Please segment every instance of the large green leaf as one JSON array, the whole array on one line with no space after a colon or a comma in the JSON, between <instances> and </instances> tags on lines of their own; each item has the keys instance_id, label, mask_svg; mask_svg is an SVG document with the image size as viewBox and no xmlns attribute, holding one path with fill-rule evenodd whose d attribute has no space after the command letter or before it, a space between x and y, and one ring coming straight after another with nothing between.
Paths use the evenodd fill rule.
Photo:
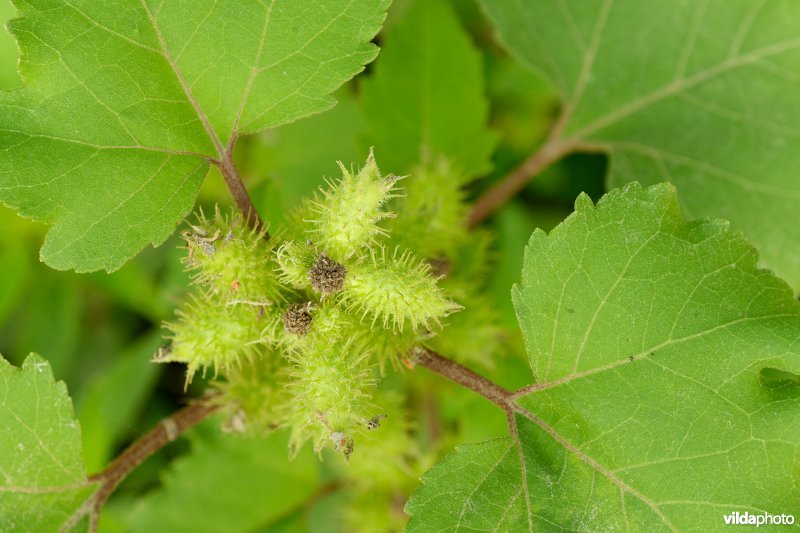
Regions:
<instances>
[{"instance_id":1,"label":"large green leaf","mask_svg":"<svg viewBox=\"0 0 800 533\"><path fill-rule=\"evenodd\" d=\"M384 50L373 75L363 85L363 105L367 121L369 143L374 145L384 168L393 173L409 172L417 164L446 156L468 177L490 170L490 157L496 143L496 135L487 129L488 103L484 95L482 63L480 55L449 6L442 0L417 0L386 36Z\"/></svg>"},{"instance_id":2,"label":"large green leaf","mask_svg":"<svg viewBox=\"0 0 800 533\"><path fill-rule=\"evenodd\" d=\"M88 483L84 469L81 447L80 428L74 417L72 405L64 384L55 382L49 364L37 355L30 355L19 370L0 357L0 459L0 531L58 531L63 527L73 525L89 509L85 507L97 487Z\"/></svg>"},{"instance_id":3,"label":"large green leaf","mask_svg":"<svg viewBox=\"0 0 800 533\"><path fill-rule=\"evenodd\" d=\"M641 2L637 0L536 1L494 0L483 3L504 41L520 61L543 72L562 93L566 118L559 136L564 143L591 143L605 147L611 154L610 185L615 186L634 179L647 182L670 181L680 190L682 206L690 217L707 216L726 218L758 244L765 262L798 289L800 285L800 227L794 221L800 190L797 155L800 145L800 17L800 3L793 0L734 0Z\"/></svg>"},{"instance_id":4,"label":"large green leaf","mask_svg":"<svg viewBox=\"0 0 800 533\"><path fill-rule=\"evenodd\" d=\"M800 515L800 388L795 380L800 369L800 306L785 283L757 267L757 253L743 238L719 221L684 221L672 186L664 184L647 189L634 184L606 195L595 208L586 195L577 199L576 212L548 235L540 230L534 232L526 249L521 285L512 294L536 383L515 393L510 438L466 446L428 473L408 508L413 517L409 530L535 530L557 528L572 530L712 530L723 526L723 515L738 512ZM763 379L777 374L791 379Z\"/></svg>"},{"instance_id":5,"label":"large green leaf","mask_svg":"<svg viewBox=\"0 0 800 533\"><path fill-rule=\"evenodd\" d=\"M53 267L79 270L116 269L148 243L162 243L192 206L201 181L211 161L221 159L238 136L277 126L332 107L336 101L329 94L376 56L377 48L368 42L380 28L389 0L302 2L288 0L225 2L210 0L172 1L16 0L23 17L9 23L22 48L21 72L26 83L25 90L0 94L0 201L17 208L21 214L53 224L42 249L42 258Z\"/></svg>"}]
</instances>

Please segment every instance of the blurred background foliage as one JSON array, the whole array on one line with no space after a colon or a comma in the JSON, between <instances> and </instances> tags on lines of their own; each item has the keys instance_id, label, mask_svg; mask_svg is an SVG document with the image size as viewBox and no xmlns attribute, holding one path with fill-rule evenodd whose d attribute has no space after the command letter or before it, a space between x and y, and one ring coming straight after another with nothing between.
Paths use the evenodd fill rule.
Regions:
<instances>
[{"instance_id":1,"label":"blurred background foliage","mask_svg":"<svg viewBox=\"0 0 800 533\"><path fill-rule=\"evenodd\" d=\"M66 381L81 423L87 471L98 472L126 445L205 388L197 378L185 394L183 367L150 364L151 357L163 343L161 321L171 319L189 283L178 259L183 255L176 236L157 249L147 249L116 273L79 274L51 270L37 260L46 227L26 220L0 205L0 354L17 365L30 352L40 353L50 361L57 379ZM211 420L148 460L119 489L106 508L101 523L102 531L342 531L355 522L364 529L389 527L363 500L361 481L371 476L355 465L345 474L337 456L319 462L308 449L290 464L286 458L286 435L278 433L266 438L221 436L218 421ZM260 214L279 232L288 211L323 184L323 176L338 176L337 159L348 164L363 161L372 142L367 131L361 86L383 59L381 55L364 73L338 91L339 104L328 112L240 141L235 158ZM602 155L573 155L552 166L486 223L493 233L493 264L489 286L507 331L502 352L496 355L492 378L510 388L529 382L529 373L510 299L510 288L519 278L524 246L534 227L549 230L571 212L574 199L583 190L596 200L602 193L606 161ZM490 113L489 126L499 137L492 170L472 183L469 195L477 196L532 153L545 137L559 106L556 94L541 78L512 61L495 42L490 27L473 0L448 1L481 54ZM504 416L498 409L472 394L422 370L388 377L380 388L402 392L402 410L413 414L416 444L422 451L420 469L461 442L497 437L506 433ZM13 89L21 84L16 69L18 50L8 32L0 32L0 89ZM210 173L197 203L209 212L216 205L232 204L220 175ZM378 42L389 38L410 7L412 0L396 0ZM419 472L410 472L390 511L402 525L403 494L412 489ZM4 22L15 15L10 0L0 0L0 17ZM370 453L405 453L384 442ZM381 152L391 147L376 146L376 158L381 163ZM383 167L386 173L402 170Z\"/></svg>"}]
</instances>

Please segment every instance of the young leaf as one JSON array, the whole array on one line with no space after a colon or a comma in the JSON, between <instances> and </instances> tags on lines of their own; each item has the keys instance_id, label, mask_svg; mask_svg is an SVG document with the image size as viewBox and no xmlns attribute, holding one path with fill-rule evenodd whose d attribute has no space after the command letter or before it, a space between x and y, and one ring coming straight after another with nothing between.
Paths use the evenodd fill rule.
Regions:
<instances>
[{"instance_id":1,"label":"young leaf","mask_svg":"<svg viewBox=\"0 0 800 533\"><path fill-rule=\"evenodd\" d=\"M682 206L691 217L708 216L728 219L757 243L764 260L796 289L800 288L800 228L794 221L800 190L796 155L800 147L800 101L796 97L800 75L800 4L791 0L683 2L674 1L647 3L634 0L566 2L483 1L503 40L520 61L543 72L562 93L566 118L559 136L564 143L589 143L606 147L611 153L610 185L617 186L630 180L671 181L680 190Z\"/></svg>"},{"instance_id":2,"label":"young leaf","mask_svg":"<svg viewBox=\"0 0 800 533\"><path fill-rule=\"evenodd\" d=\"M75 419L71 402L64 384L55 382L49 364L39 356L32 354L24 362L22 368L16 368L0 357L0 467L0 531L50 531L69 530L88 509L87 505L97 487L89 483L84 470L79 425Z\"/></svg>"},{"instance_id":3,"label":"young leaf","mask_svg":"<svg viewBox=\"0 0 800 533\"><path fill-rule=\"evenodd\" d=\"M21 71L26 83L26 90L0 94L0 201L18 209L20 214L53 224L42 249L42 259L54 268L83 270L116 269L148 243L161 244L191 207L210 161L224 159L237 137L282 124L332 107L336 101L328 95L375 57L378 49L368 42L380 28L389 0L358 2L335 0L323 4L287 1L219 3L211 0L167 2L113 0L54 2L46 6L26 0L16 0L23 17L9 23L22 49Z\"/></svg>"},{"instance_id":4,"label":"young leaf","mask_svg":"<svg viewBox=\"0 0 800 533\"><path fill-rule=\"evenodd\" d=\"M417 0L387 36L383 53L375 68L375 74L363 84L363 105L367 119L368 139L379 153L382 167L396 173L409 172L414 165L439 156L447 156L465 176L470 177L486 172L490 167L489 159L497 141L496 135L487 129L488 104L484 94L481 57L450 7L442 0Z\"/></svg>"},{"instance_id":5,"label":"young leaf","mask_svg":"<svg viewBox=\"0 0 800 533\"><path fill-rule=\"evenodd\" d=\"M782 386L765 383L762 370L789 376L800 373L800 306L785 283L758 267L756 250L720 221L684 221L672 186L664 184L645 189L635 184L608 194L595 207L585 195L576 201L576 212L548 235L536 230L526 249L521 285L512 294L536 383L517 392L512 402L511 438L466 446L424 476L423 485L407 507L413 516L410 531L449 528L536 530L558 527L570 530L711 530L723 525L723 516L732 512L800 514L796 489L800 440L800 388L785 378Z\"/></svg>"}]
</instances>

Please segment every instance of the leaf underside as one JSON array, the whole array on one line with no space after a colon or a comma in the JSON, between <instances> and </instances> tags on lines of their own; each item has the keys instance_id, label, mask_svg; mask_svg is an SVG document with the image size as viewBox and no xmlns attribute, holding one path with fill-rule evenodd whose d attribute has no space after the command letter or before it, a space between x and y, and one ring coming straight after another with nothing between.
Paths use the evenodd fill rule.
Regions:
<instances>
[{"instance_id":1,"label":"leaf underside","mask_svg":"<svg viewBox=\"0 0 800 533\"><path fill-rule=\"evenodd\" d=\"M722 516L734 512L800 514L800 369L800 308L787 284L758 267L755 249L719 221L684 221L673 188L666 183L646 189L634 184L608 194L595 207L585 195L576 201L576 212L549 234L537 230L527 245L521 283L512 294L536 383L516 393L510 438L464 446L425 475L422 486L409 503L410 531L449 529L492 530L708 530L724 525ZM774 376L769 383L761 374Z\"/></svg>"},{"instance_id":2,"label":"leaf underside","mask_svg":"<svg viewBox=\"0 0 800 533\"><path fill-rule=\"evenodd\" d=\"M88 510L85 506L98 487L87 481L83 463L79 425L75 419L72 404L64 384L55 382L49 364L38 355L29 355L20 370L0 357L0 467L0 531L58 531L64 526L72 524Z\"/></svg>"},{"instance_id":3,"label":"leaf underside","mask_svg":"<svg viewBox=\"0 0 800 533\"><path fill-rule=\"evenodd\" d=\"M245 2L125 0L15 0L22 17L8 24L21 47L20 71L26 84L24 90L0 93L0 201L17 209L22 215L52 224L41 252L42 259L54 268L84 271L118 268L146 245L163 243L191 208L210 161L222 159L236 138L328 109L336 103L329 94L376 56L377 48L369 42L381 26L389 0L305 2L282 0Z\"/></svg>"},{"instance_id":4,"label":"leaf underside","mask_svg":"<svg viewBox=\"0 0 800 533\"><path fill-rule=\"evenodd\" d=\"M709 216L729 220L757 244L763 260L798 291L800 283L800 227L794 222L800 191L796 161L800 143L800 100L796 96L800 88L800 4L792 0L730 0L641 2L637 0L589 0L581 2L494 0L483 3L505 44L521 62L543 73L561 92L567 117L562 134L564 140L606 146L611 156L609 183L611 187L635 180L648 184L669 180L679 189L683 209L691 217Z\"/></svg>"}]
</instances>

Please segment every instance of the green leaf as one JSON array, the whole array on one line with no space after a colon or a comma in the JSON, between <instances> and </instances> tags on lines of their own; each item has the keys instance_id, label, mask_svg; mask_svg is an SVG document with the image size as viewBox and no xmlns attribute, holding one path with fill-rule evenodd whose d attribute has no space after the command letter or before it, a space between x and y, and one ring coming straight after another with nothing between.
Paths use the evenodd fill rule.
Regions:
<instances>
[{"instance_id":1,"label":"green leaf","mask_svg":"<svg viewBox=\"0 0 800 533\"><path fill-rule=\"evenodd\" d=\"M585 195L576 201L576 212L549 234L536 230L526 249L521 285L513 290L514 301L536 383L518 391L512 404L511 438L463 447L423 477L423 485L407 507L413 517L409 530L470 529L535 530L559 527L570 530L713 530L723 526L723 515L738 512L800 515L797 485L800 461L800 389L787 378L800 371L800 306L785 283L757 267L757 254L750 244L720 221L684 221L673 188L666 184L645 189L635 183L606 195L595 207ZM765 383L764 370L774 382L781 375L784 386Z\"/></svg>"},{"instance_id":2,"label":"green leaf","mask_svg":"<svg viewBox=\"0 0 800 533\"><path fill-rule=\"evenodd\" d=\"M64 527L68 529L89 509L83 507L90 499L97 487L88 482L83 465L79 425L75 419L71 402L64 384L55 382L49 364L39 356L32 354L25 361L20 370L0 357L0 467L0 531L57 531Z\"/></svg>"},{"instance_id":3,"label":"green leaf","mask_svg":"<svg viewBox=\"0 0 800 533\"><path fill-rule=\"evenodd\" d=\"M127 519L131 531L149 532L154 531L189 532L250 531L267 525L299 507L317 491L317 461L308 446L291 462L287 459L288 436L283 432L264 437L222 434L217 427L220 421L212 420L193 433L191 454L178 460L164 481L164 487L149 494L133 507Z\"/></svg>"},{"instance_id":4,"label":"green leaf","mask_svg":"<svg viewBox=\"0 0 800 533\"><path fill-rule=\"evenodd\" d=\"M19 77L14 68L18 58L18 51L13 39L6 31L0 30L0 89L7 89L16 87L21 84ZM14 7L10 0L0 0L0 20L3 24L14 15Z\"/></svg>"},{"instance_id":5,"label":"green leaf","mask_svg":"<svg viewBox=\"0 0 800 533\"><path fill-rule=\"evenodd\" d=\"M481 57L450 7L442 0L417 0L386 37L383 52L375 67L375 74L363 84L363 106L367 120L369 143L374 145L382 166L387 172L400 173L409 171L416 165L446 155L465 176L479 175L491 169L490 158L497 141L496 135L487 129L488 103L485 97Z\"/></svg>"},{"instance_id":6,"label":"green leaf","mask_svg":"<svg viewBox=\"0 0 800 533\"><path fill-rule=\"evenodd\" d=\"M797 155L800 145L800 100L796 97L800 83L800 4L791 0L683 2L676 0L652 3L632 0L572 2L499 0L483 2L503 41L520 61L543 72L562 93L566 118L559 138L564 143L589 144L606 148L611 154L610 186L617 186L633 179L651 183L668 180L680 190L682 206L690 217L710 216L728 219L758 245L764 261L796 289L800 288L800 227L794 223L800 183L796 178Z\"/></svg>"},{"instance_id":7,"label":"green leaf","mask_svg":"<svg viewBox=\"0 0 800 533\"><path fill-rule=\"evenodd\" d=\"M18 209L21 215L53 223L42 248L42 259L54 268L84 271L100 269L114 270L149 243L162 243L192 206L210 161L222 159L236 138L331 108L336 102L329 94L376 56L377 48L368 42L380 28L389 0L352 1L334 0L323 4L291 1L249 2L118 0L99 2L86 0L50 1L16 0L23 17L9 23L22 48L21 70L27 90L0 94L0 201Z\"/></svg>"}]
</instances>

